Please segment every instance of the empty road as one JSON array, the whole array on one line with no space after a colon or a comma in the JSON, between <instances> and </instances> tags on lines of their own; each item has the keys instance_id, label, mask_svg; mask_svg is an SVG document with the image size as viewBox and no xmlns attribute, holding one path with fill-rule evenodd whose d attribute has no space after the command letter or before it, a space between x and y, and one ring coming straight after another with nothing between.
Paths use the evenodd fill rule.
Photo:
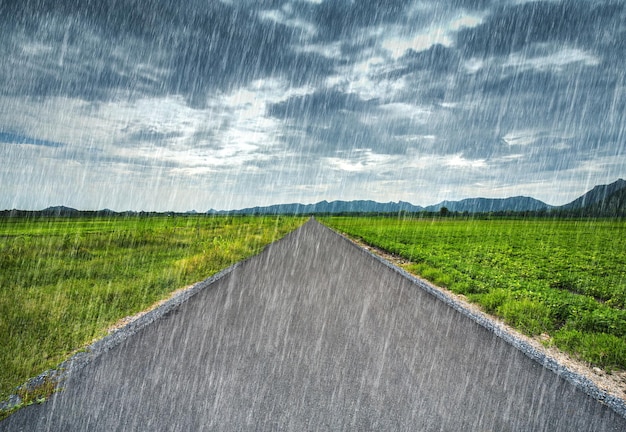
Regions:
<instances>
[{"instance_id":1,"label":"empty road","mask_svg":"<svg viewBox=\"0 0 626 432\"><path fill-rule=\"evenodd\" d=\"M418 284L312 219L299 229L213 281L188 300L74 372L66 380L63 391L54 395L47 403L24 408L0 423L0 431L121 431L138 430L185 431L208 430L230 431L251 430L511 431L626 431L626 419L535 361L498 336L424 290Z\"/></svg>"}]
</instances>

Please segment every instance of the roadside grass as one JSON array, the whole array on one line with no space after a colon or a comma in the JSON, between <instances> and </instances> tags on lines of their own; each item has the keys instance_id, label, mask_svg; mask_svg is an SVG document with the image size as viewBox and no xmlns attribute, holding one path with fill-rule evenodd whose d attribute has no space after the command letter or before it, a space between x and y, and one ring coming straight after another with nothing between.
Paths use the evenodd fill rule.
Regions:
<instances>
[{"instance_id":1,"label":"roadside grass","mask_svg":"<svg viewBox=\"0 0 626 432\"><path fill-rule=\"evenodd\" d=\"M547 342L583 361L610 370L615 369L626 370L626 221L604 220L530 219L523 220L431 218L427 219L330 217L320 220L330 227L409 260L406 269L477 303L488 313L495 315L527 335L549 335Z\"/></svg>"},{"instance_id":2,"label":"roadside grass","mask_svg":"<svg viewBox=\"0 0 626 432\"><path fill-rule=\"evenodd\" d=\"M233 264L257 253L265 246L301 225L305 218L283 217L251 217L197 216L151 217L82 218L0 219L0 336L2 340L0 352L0 401L5 399L27 380L60 363L95 339L104 336L108 328L122 318L143 310L177 289L202 280Z\"/></svg>"}]
</instances>

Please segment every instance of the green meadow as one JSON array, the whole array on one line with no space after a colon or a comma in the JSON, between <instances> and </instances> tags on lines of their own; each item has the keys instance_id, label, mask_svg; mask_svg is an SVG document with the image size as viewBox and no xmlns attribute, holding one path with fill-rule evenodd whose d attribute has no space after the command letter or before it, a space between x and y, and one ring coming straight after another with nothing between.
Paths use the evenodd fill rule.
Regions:
<instances>
[{"instance_id":1,"label":"green meadow","mask_svg":"<svg viewBox=\"0 0 626 432\"><path fill-rule=\"evenodd\" d=\"M527 219L523 220L493 220L438 218L413 219L407 218L373 218L329 217L322 220L327 226L411 261L405 267L409 271L467 298L476 303L487 313L495 315L527 335L543 335L544 343L553 345L588 363L607 369L626 370L626 221L606 220Z\"/></svg>"},{"instance_id":2,"label":"green meadow","mask_svg":"<svg viewBox=\"0 0 626 432\"><path fill-rule=\"evenodd\" d=\"M28 379L56 366L95 339L106 335L108 328L123 318L146 309L175 290L206 278L235 263L261 251L263 247L301 225L306 218L282 217L174 216L119 217L107 218L0 218L0 400L4 399ZM609 370L626 368L626 221L545 219L457 219L453 218L325 217L320 221L338 231L405 258L407 270L460 294L530 336L542 335L544 343L556 346L582 360Z\"/></svg>"},{"instance_id":3,"label":"green meadow","mask_svg":"<svg viewBox=\"0 0 626 432\"><path fill-rule=\"evenodd\" d=\"M148 217L78 218L0 218L0 363L0 400L4 399L27 380L58 364L95 339L106 335L107 329L120 319L146 309L175 290L202 280L237 262L261 251L263 247L301 225L305 219L291 217L154 216Z\"/></svg>"}]
</instances>

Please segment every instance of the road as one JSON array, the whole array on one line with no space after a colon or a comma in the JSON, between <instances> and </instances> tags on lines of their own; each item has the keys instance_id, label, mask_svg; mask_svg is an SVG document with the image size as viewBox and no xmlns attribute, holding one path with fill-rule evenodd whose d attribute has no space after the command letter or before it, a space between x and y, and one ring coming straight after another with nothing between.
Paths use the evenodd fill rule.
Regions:
<instances>
[{"instance_id":1,"label":"road","mask_svg":"<svg viewBox=\"0 0 626 432\"><path fill-rule=\"evenodd\" d=\"M27 407L0 423L0 430L100 431L157 430L167 431L216 430L257 430L530 431L625 431L626 418L539 363L493 332L420 287L418 283L312 219L302 227L208 284L185 302L72 373L64 383L64 389L44 404Z\"/></svg>"}]
</instances>

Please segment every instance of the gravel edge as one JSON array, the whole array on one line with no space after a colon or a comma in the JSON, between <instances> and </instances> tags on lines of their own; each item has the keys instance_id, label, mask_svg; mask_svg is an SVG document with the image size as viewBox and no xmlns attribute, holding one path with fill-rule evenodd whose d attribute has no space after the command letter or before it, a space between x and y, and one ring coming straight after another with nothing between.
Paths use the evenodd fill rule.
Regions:
<instances>
[{"instance_id":1,"label":"gravel edge","mask_svg":"<svg viewBox=\"0 0 626 432\"><path fill-rule=\"evenodd\" d=\"M466 307L460 302L450 296L446 293L427 281L420 279L403 269L397 266L371 251L361 246L342 233L320 223L325 228L338 235L355 248L372 257L393 271L410 280L414 285L430 294L502 339L545 368L555 373L580 390L600 403L609 407L622 417L626 418L626 401L598 388L595 383L588 378L574 371L561 363L555 358L537 349L520 337L506 329L501 323L483 313L478 313Z\"/></svg>"},{"instance_id":2,"label":"gravel edge","mask_svg":"<svg viewBox=\"0 0 626 432\"><path fill-rule=\"evenodd\" d=\"M547 369L555 373L600 403L604 404L626 419L626 402L598 388L591 380L573 371L549 355L538 350L521 338L505 329L500 323L485 315L474 312L433 285L418 278L401 268L357 244L342 233L334 230L312 218L315 222L343 239L353 247L373 258L395 272L408 279L415 285L501 338ZM83 350L75 354L55 368L44 372L18 388L31 390L41 386L47 380L53 380L57 386L57 390L61 388L63 380L84 367L96 358L112 349L147 326L181 305L216 281L226 276L248 260L263 253L273 244L279 242L296 233L303 225L265 247L262 251L252 257L242 260L204 280L194 284L170 298L161 305L140 316L93 343ZM13 394L7 400L0 402L0 410L7 411L21 405L21 399L17 394Z\"/></svg>"},{"instance_id":3,"label":"gravel edge","mask_svg":"<svg viewBox=\"0 0 626 432\"><path fill-rule=\"evenodd\" d=\"M129 321L117 326L110 328L110 333L81 349L56 367L43 372L15 389L16 393L11 395L6 399L0 402L0 411L9 411L20 406L22 402L21 398L17 393L20 389L30 391L42 386L48 381L52 381L55 385L55 392L63 390L63 381L73 373L80 370L101 355L112 349L147 326L164 316L184 303L201 291L209 287L218 280L226 276L248 261L262 254L273 245L280 242L297 233L308 221L265 246L259 252L232 265L207 278L188 287L174 291L172 296L164 301L158 302L156 307L149 308L145 313L141 312L131 317Z\"/></svg>"},{"instance_id":4,"label":"gravel edge","mask_svg":"<svg viewBox=\"0 0 626 432\"><path fill-rule=\"evenodd\" d=\"M47 381L53 381L56 385L55 391L62 390L62 384L64 380L87 365L101 355L112 349L144 328L183 304L196 294L208 287L213 283L229 274L250 258L236 263L206 279L179 291L160 305L144 313L139 314L124 325L113 330L108 334L92 343L85 348L76 353L53 369L48 370L33 378L17 388L16 391L21 389L32 390L41 386ZM16 393L9 396L7 400L0 402L0 410L7 411L19 406L22 402L20 396Z\"/></svg>"}]
</instances>

